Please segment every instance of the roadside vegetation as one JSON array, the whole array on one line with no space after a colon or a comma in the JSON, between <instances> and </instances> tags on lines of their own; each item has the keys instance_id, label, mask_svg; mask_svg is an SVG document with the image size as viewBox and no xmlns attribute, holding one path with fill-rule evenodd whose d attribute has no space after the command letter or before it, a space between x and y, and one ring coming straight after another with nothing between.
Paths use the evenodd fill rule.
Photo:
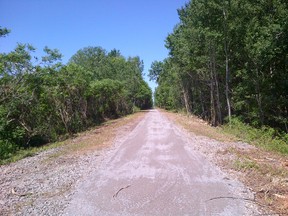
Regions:
<instances>
[{"instance_id":1,"label":"roadside vegetation","mask_svg":"<svg viewBox=\"0 0 288 216\"><path fill-rule=\"evenodd\" d=\"M180 21L166 39L166 46L169 51L169 55L164 61L154 61L149 71L150 79L159 83L154 95L156 106L169 110L184 111L197 116L208 122L213 126L224 125L225 130L244 140L266 149L288 154L288 96L287 92L288 86L287 60L288 52L288 27L287 22L288 6L286 1L282 0L265 1L243 0L215 1L194 0L189 2L178 11Z\"/></svg>"},{"instance_id":2,"label":"roadside vegetation","mask_svg":"<svg viewBox=\"0 0 288 216\"><path fill-rule=\"evenodd\" d=\"M256 128L244 123L236 118L232 118L231 122L229 124L225 124L222 128L224 129L224 132L229 133L234 135L241 140L261 148L267 150L280 153L284 155L288 155L288 134L283 132L280 132L270 127L264 126L260 128Z\"/></svg>"},{"instance_id":3,"label":"roadside vegetation","mask_svg":"<svg viewBox=\"0 0 288 216\"><path fill-rule=\"evenodd\" d=\"M16 154L30 156L33 152L32 147L39 147L47 143L65 139L77 133L104 122L108 119L112 119L127 115L138 109L146 109L152 107L152 92L148 85L143 78L143 63L138 56L125 58L118 50L114 49L108 52L100 47L85 47L72 56L68 64L63 64L61 60L62 54L56 49L44 48L45 55L41 59L33 55L35 50L34 46L27 44L18 44L14 50L8 53L0 53L0 161L8 160ZM0 36L4 37L11 31L0 27Z\"/></svg>"}]
</instances>

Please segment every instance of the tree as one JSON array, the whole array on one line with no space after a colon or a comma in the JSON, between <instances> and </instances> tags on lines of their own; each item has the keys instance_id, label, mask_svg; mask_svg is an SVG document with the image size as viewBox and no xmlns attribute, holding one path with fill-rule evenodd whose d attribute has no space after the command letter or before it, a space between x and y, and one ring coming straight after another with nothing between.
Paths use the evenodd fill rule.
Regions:
<instances>
[{"instance_id":1,"label":"tree","mask_svg":"<svg viewBox=\"0 0 288 216\"><path fill-rule=\"evenodd\" d=\"M230 121L233 113L244 121L258 127L265 125L276 127L281 130L287 130L287 91L287 75L286 71L287 53L287 18L288 10L287 3L282 0L260 1L247 0L243 1L235 0L224 1L216 0L211 1L201 0L187 2L178 12L180 21L166 39L165 43L169 51L169 57L161 63L154 61L149 72L150 79L157 80L158 86L155 95L155 100L158 105L171 109L184 109L205 119L215 126L222 123L226 118Z\"/></svg>"},{"instance_id":2,"label":"tree","mask_svg":"<svg viewBox=\"0 0 288 216\"><path fill-rule=\"evenodd\" d=\"M45 55L39 62L37 57L33 58L34 46L27 44L19 44L11 53L0 53L0 160L8 158L18 150L44 144L58 139L63 135L71 135L101 122L108 118L116 118L133 112L133 106L137 106L142 109L146 109L152 107L152 92L148 85L143 79L143 63L139 57L124 58L117 49L108 52L100 47L85 47L72 56L68 64L64 65L61 61L62 55L57 49L44 48ZM10 32L6 29L0 28L1 38Z\"/></svg>"},{"instance_id":3,"label":"tree","mask_svg":"<svg viewBox=\"0 0 288 216\"><path fill-rule=\"evenodd\" d=\"M159 61L153 61L151 65L151 69L150 67L148 76L150 77L150 81L152 80L157 82L157 83L159 82L159 78L163 71L163 63Z\"/></svg>"}]
</instances>

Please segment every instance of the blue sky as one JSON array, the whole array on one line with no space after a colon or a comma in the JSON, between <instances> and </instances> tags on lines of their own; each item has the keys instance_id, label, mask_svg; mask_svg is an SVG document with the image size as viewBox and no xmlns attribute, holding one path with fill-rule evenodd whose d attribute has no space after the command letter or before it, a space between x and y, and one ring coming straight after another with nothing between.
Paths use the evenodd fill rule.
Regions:
<instances>
[{"instance_id":1,"label":"blue sky","mask_svg":"<svg viewBox=\"0 0 288 216\"><path fill-rule=\"evenodd\" d=\"M50 48L57 48L64 55L63 59L63 63L67 63L70 57L80 49L89 46L100 46L109 51L114 48L119 49L124 57L133 56L139 56L144 62L145 68L143 72L147 74L153 60L162 60L167 57L168 52L164 45L164 41L168 33L172 32L174 26L179 22L177 9L182 7L188 0L96 0L0 0L0 26L11 29L9 36L0 39L0 52L8 52L14 49L17 43L30 43L38 50L36 54L41 55L43 49L46 45ZM153 90L156 83L148 82ZM144 80L148 81L147 76Z\"/></svg>"}]
</instances>

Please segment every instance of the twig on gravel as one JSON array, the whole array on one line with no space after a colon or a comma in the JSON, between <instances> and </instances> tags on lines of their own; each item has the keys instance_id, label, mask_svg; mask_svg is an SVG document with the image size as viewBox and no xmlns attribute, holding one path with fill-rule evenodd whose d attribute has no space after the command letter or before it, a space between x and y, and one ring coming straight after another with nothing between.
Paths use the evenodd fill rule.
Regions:
<instances>
[{"instance_id":1,"label":"twig on gravel","mask_svg":"<svg viewBox=\"0 0 288 216\"><path fill-rule=\"evenodd\" d=\"M32 195L32 193L20 194L14 191L16 190L13 188L11 189L11 193L17 196L22 197L30 195Z\"/></svg>"},{"instance_id":2,"label":"twig on gravel","mask_svg":"<svg viewBox=\"0 0 288 216\"><path fill-rule=\"evenodd\" d=\"M125 187L123 187L118 190L113 196L113 198L116 198L118 196L119 192L123 190L124 189L126 189L130 187L132 185L128 185Z\"/></svg>"},{"instance_id":3,"label":"twig on gravel","mask_svg":"<svg viewBox=\"0 0 288 216\"><path fill-rule=\"evenodd\" d=\"M225 196L221 196L217 197L211 198L205 201L206 202L213 201L211 200L224 199L230 199L239 200L243 200L253 202L261 206L267 206L265 205L264 205L258 202L254 199L244 198L239 197Z\"/></svg>"},{"instance_id":4,"label":"twig on gravel","mask_svg":"<svg viewBox=\"0 0 288 216\"><path fill-rule=\"evenodd\" d=\"M278 216L283 215L287 215L287 213L267 213L263 214L259 214L254 216L274 216L272 215Z\"/></svg>"}]
</instances>

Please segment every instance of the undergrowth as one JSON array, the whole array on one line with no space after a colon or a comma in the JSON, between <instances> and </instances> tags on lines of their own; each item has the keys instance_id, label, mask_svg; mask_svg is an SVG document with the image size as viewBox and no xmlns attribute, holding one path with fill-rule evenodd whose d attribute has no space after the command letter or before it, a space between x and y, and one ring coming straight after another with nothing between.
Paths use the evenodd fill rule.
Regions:
<instances>
[{"instance_id":1,"label":"undergrowth","mask_svg":"<svg viewBox=\"0 0 288 216\"><path fill-rule=\"evenodd\" d=\"M271 151L277 152L286 155L288 155L288 134L284 133L281 133L274 129L270 127L265 126L261 128L256 128L242 122L238 119L233 117L230 123L223 126L224 131L234 135L243 141L247 142L261 148Z\"/></svg>"}]
</instances>

